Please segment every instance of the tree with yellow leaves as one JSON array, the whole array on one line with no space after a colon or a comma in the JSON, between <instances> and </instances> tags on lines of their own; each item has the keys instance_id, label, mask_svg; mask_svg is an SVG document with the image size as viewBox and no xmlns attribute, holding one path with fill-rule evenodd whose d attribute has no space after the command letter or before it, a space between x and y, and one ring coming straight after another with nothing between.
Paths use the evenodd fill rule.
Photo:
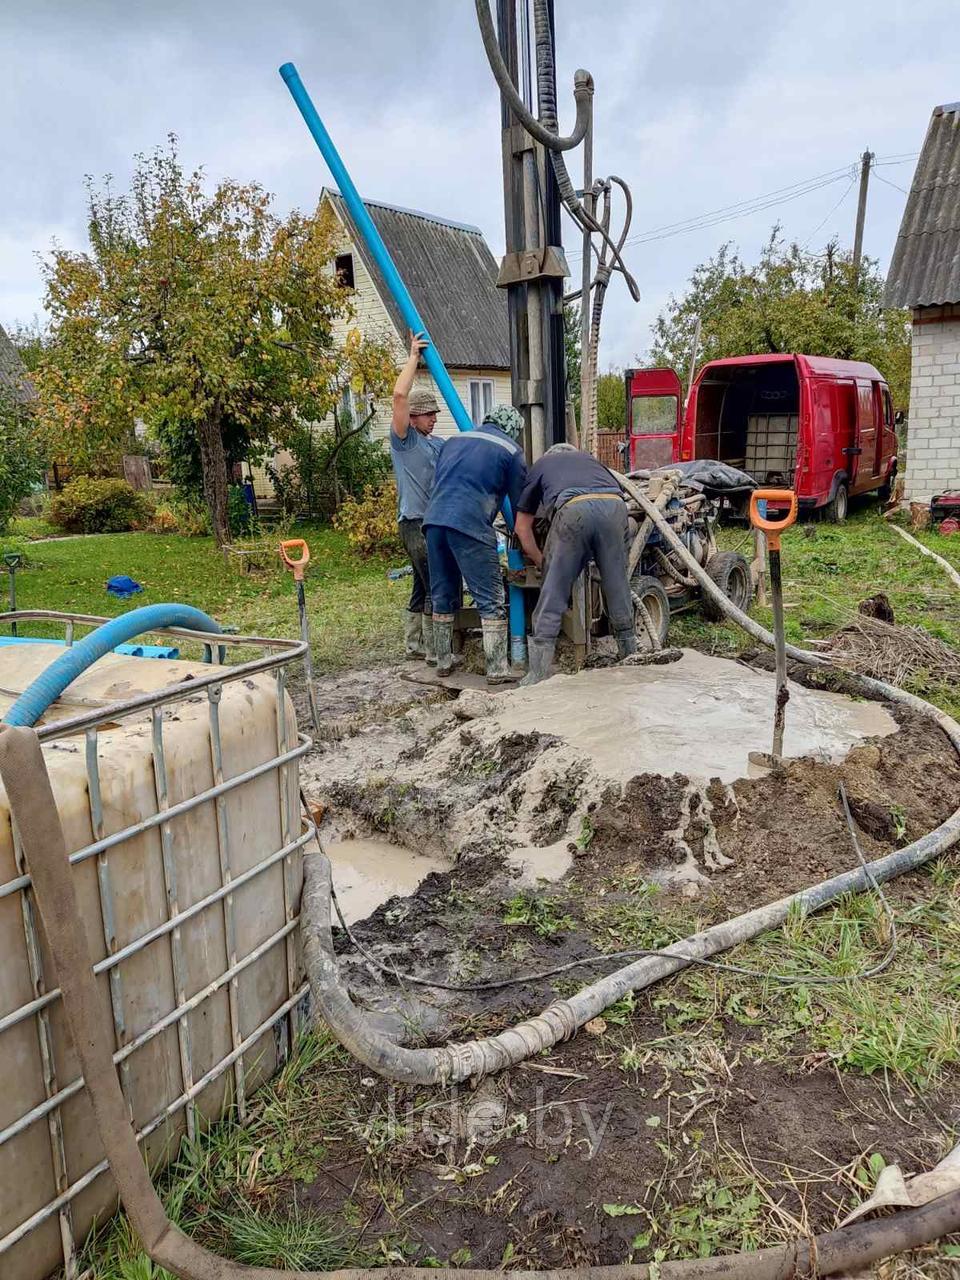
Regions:
<instances>
[{"instance_id":1,"label":"tree with yellow leaves","mask_svg":"<svg viewBox=\"0 0 960 1280\"><path fill-rule=\"evenodd\" d=\"M302 421L321 421L335 408L345 383L368 395L382 396L394 378L394 354L386 343L334 339L334 321L349 314L351 295L333 272L334 228L330 214L293 212L282 220L272 210L272 197L258 185L225 180L209 195L201 171L184 174L172 135L167 146L137 159L129 193L115 194L108 180L98 189L88 180L88 248L81 253L54 248L44 263L47 309L51 317L50 339L35 376L40 398L40 419L49 449L79 469L97 469L118 458L139 417L181 461L199 453L203 495L218 544L227 542L228 458L280 443Z\"/></svg>"}]
</instances>

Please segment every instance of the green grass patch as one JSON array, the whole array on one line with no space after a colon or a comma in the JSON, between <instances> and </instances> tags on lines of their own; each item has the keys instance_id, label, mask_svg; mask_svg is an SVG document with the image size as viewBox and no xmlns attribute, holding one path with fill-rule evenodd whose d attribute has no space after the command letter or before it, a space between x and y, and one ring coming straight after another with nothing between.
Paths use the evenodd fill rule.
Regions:
<instances>
[{"instance_id":1,"label":"green grass patch","mask_svg":"<svg viewBox=\"0 0 960 1280\"><path fill-rule=\"evenodd\" d=\"M165 602L188 603L209 613L223 624L236 627L244 634L299 637L299 622L293 576L282 568L269 538L262 539L268 550L265 568L247 575L218 552L211 537L190 538L173 534L131 533L32 541L41 522L20 520L0 545L0 550L21 550L26 560L16 579L18 607L113 616L141 605ZM327 672L372 665L400 654L403 612L409 590L409 581L390 582L385 574L398 562L357 556L340 533L327 526L300 526L292 532L309 540L312 558L305 589L316 668ZM143 585L145 591L124 602L105 592L107 579L125 573ZM62 628L35 626L31 634L62 636ZM0 578L0 591L5 599L5 583Z\"/></svg>"}]
</instances>

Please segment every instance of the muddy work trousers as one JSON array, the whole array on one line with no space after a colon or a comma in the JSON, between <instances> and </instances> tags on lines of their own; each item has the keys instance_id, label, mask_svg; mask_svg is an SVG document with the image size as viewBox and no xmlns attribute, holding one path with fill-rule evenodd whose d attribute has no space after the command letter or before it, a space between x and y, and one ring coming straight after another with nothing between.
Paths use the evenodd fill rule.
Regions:
<instances>
[{"instance_id":1,"label":"muddy work trousers","mask_svg":"<svg viewBox=\"0 0 960 1280\"><path fill-rule=\"evenodd\" d=\"M610 628L613 633L634 629L634 609L627 574L627 545L628 527L626 505L619 497L586 497L568 501L553 516L545 544L543 578L538 602L533 614L533 632L536 639L555 640L560 632L562 615L568 607L574 582L591 560L595 562L600 573Z\"/></svg>"},{"instance_id":2,"label":"muddy work trousers","mask_svg":"<svg viewBox=\"0 0 960 1280\"><path fill-rule=\"evenodd\" d=\"M482 620L506 619L506 599L501 568L496 547L452 528L430 525L426 531L434 609L437 616L448 616L455 613L461 603L461 580L465 582Z\"/></svg>"},{"instance_id":3,"label":"muddy work trousers","mask_svg":"<svg viewBox=\"0 0 960 1280\"><path fill-rule=\"evenodd\" d=\"M399 530L402 543L409 558L413 572L410 600L408 606L409 612L432 615L433 609L428 562L427 547L420 519L400 519Z\"/></svg>"}]
</instances>

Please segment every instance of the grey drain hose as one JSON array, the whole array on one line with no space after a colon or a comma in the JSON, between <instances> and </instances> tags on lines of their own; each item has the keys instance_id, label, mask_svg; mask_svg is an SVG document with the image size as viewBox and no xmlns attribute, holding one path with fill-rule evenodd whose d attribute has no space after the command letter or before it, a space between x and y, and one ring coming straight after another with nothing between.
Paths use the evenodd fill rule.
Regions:
<instances>
[{"instance_id":1,"label":"grey drain hose","mask_svg":"<svg viewBox=\"0 0 960 1280\"><path fill-rule=\"evenodd\" d=\"M359 1061L386 1077L409 1083L444 1085L477 1078L510 1067L566 1039L629 991L641 990L701 959L708 958L782 924L794 908L812 912L845 894L870 888L869 872L861 866L691 936L664 949L658 957L644 957L586 986L568 1000L556 1001L538 1015L496 1035L462 1044L412 1050L399 1045L371 1026L340 982L331 931L330 902L331 875L329 863L321 852L305 854L302 923L304 957L314 1003L335 1035ZM733 605L692 556L657 507L630 480L618 475L618 479L724 612L769 648L773 646L773 635ZM869 870L880 884L915 868L949 850L960 838L960 812L958 808L939 826L911 844L869 864ZM960 756L960 726L950 716L915 696L883 682L847 672L852 686L870 697L881 697L908 707L933 720L942 729ZM789 646L786 651L798 661L819 667L829 665L822 656Z\"/></svg>"},{"instance_id":2,"label":"grey drain hose","mask_svg":"<svg viewBox=\"0 0 960 1280\"><path fill-rule=\"evenodd\" d=\"M168 1219L145 1166L129 1117L112 1057L112 1032L98 991L60 821L38 737L33 729L4 726L0 732L0 774L17 827L62 995L62 1003L102 1143L127 1217L153 1263L183 1280L303 1280L324 1275L332 1280L495 1280L502 1271L443 1268L406 1268L346 1269L330 1272L280 1271L242 1266L213 1254L189 1238ZM517 1280L655 1280L787 1280L861 1269L886 1256L922 1245L960 1228L960 1192L954 1192L917 1209L764 1250L713 1258L661 1263L655 1273L645 1265L579 1267L562 1271L516 1271Z\"/></svg>"}]
</instances>

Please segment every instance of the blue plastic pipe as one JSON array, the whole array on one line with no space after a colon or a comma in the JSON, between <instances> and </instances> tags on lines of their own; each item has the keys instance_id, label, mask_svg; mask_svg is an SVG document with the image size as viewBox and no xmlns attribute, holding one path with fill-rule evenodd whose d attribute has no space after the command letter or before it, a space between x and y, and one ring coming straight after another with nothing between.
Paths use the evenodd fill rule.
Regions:
<instances>
[{"instance_id":1,"label":"blue plastic pipe","mask_svg":"<svg viewBox=\"0 0 960 1280\"><path fill-rule=\"evenodd\" d=\"M220 633L219 623L200 610L183 604L155 604L134 609L106 622L68 648L44 671L40 674L16 700L4 717L5 724L31 727L69 685L94 663L117 646L145 633L169 627L181 627L201 632Z\"/></svg>"},{"instance_id":2,"label":"blue plastic pipe","mask_svg":"<svg viewBox=\"0 0 960 1280\"><path fill-rule=\"evenodd\" d=\"M294 64L289 62L282 65L279 71L326 163L348 209L353 223L378 267L392 296L398 305L405 323L414 334L422 334L430 342L424 352L425 362L460 431L473 430L473 423L428 332L421 316L309 95ZM524 603L522 589L510 584L510 601L511 654L514 662L523 662L526 656ZM523 569L522 554L515 548L508 548L508 564L511 569ZM503 513L511 532L514 526L509 500L504 500Z\"/></svg>"}]
</instances>

